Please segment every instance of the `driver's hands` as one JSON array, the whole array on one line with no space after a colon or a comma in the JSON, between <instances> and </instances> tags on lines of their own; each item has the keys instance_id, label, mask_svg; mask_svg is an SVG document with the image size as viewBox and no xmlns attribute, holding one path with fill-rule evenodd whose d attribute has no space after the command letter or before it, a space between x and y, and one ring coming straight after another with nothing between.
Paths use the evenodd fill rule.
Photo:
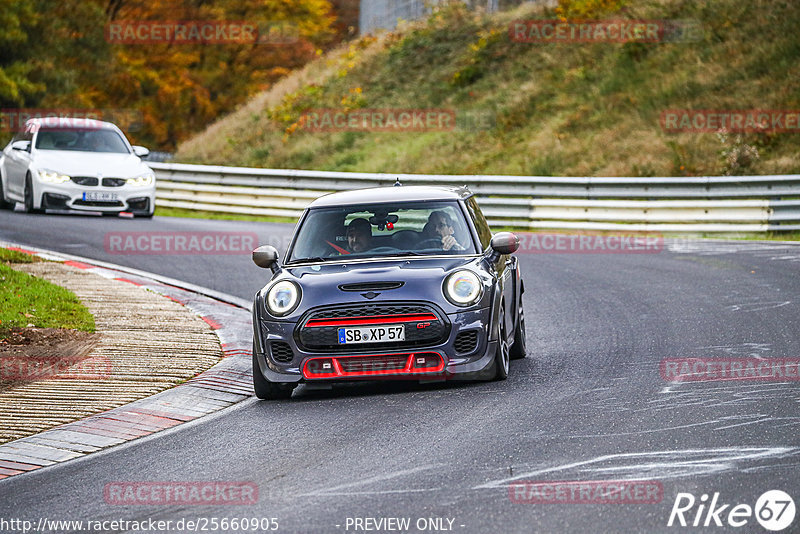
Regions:
<instances>
[{"instance_id":1,"label":"driver's hands","mask_svg":"<svg viewBox=\"0 0 800 534\"><path fill-rule=\"evenodd\" d=\"M454 247L458 247L460 246L456 240L452 235L442 237L442 250L450 250Z\"/></svg>"}]
</instances>

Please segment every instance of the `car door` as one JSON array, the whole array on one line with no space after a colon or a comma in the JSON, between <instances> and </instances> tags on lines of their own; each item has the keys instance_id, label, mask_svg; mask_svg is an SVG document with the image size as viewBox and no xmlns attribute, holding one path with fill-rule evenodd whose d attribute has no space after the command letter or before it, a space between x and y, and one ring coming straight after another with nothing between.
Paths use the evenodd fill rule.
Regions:
<instances>
[{"instance_id":1,"label":"car door","mask_svg":"<svg viewBox=\"0 0 800 534\"><path fill-rule=\"evenodd\" d=\"M502 289L504 309L505 329L507 337L512 337L514 330L514 324L516 319L515 280L514 276L516 269L515 258L511 255L501 256L498 267L498 274Z\"/></svg>"},{"instance_id":2,"label":"car door","mask_svg":"<svg viewBox=\"0 0 800 534\"><path fill-rule=\"evenodd\" d=\"M32 160L31 154L33 137L32 131L27 130L15 136L13 141L5 148L4 155L3 176L7 183L6 187L9 194L15 198L23 198L25 178ZM16 141L29 141L29 146L27 151L13 149L11 146Z\"/></svg>"},{"instance_id":3,"label":"car door","mask_svg":"<svg viewBox=\"0 0 800 534\"><path fill-rule=\"evenodd\" d=\"M494 266L498 283L498 287L504 306L505 330L508 336L513 336L516 319L517 302L518 294L517 289L518 283L516 275L517 271L516 259L511 255L501 256ZM488 250L492 235L487 222L475 198L471 196L465 203L472 223L477 233L480 244L484 252Z\"/></svg>"}]
</instances>

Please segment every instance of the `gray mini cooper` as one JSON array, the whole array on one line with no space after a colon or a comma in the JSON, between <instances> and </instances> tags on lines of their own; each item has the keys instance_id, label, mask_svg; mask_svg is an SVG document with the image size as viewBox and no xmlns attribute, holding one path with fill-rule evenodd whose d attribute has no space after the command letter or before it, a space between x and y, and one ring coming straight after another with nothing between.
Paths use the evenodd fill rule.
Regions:
<instances>
[{"instance_id":1,"label":"gray mini cooper","mask_svg":"<svg viewBox=\"0 0 800 534\"><path fill-rule=\"evenodd\" d=\"M512 255L520 244L515 234L504 232L493 236L474 196L467 188L401 186L357 190L326 195L311 203L301 216L282 265L273 246L261 246L252 253L255 264L272 272L271 280L256 294L253 310L253 374L255 394L262 399L289 398L297 384L394 378L408 380L477 379L506 379L510 360L525 357L525 333L522 297L524 290L517 258Z\"/></svg>"}]
</instances>

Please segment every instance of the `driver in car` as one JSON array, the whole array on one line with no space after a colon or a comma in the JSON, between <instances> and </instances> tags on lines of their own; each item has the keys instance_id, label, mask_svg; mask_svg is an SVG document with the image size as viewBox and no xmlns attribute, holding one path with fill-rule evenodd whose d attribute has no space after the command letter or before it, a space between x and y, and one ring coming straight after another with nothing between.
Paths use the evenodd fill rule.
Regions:
<instances>
[{"instance_id":1,"label":"driver in car","mask_svg":"<svg viewBox=\"0 0 800 534\"><path fill-rule=\"evenodd\" d=\"M440 238L441 242L442 250L466 250L458 242L454 236L454 231L453 224L449 216L446 212L440 210L431 212L424 229L426 234L431 235L432 238Z\"/></svg>"},{"instance_id":2,"label":"driver in car","mask_svg":"<svg viewBox=\"0 0 800 534\"><path fill-rule=\"evenodd\" d=\"M355 253L365 252L373 247L372 242L372 235L371 224L365 218L357 218L350 222L347 228L346 234L349 251Z\"/></svg>"},{"instance_id":3,"label":"driver in car","mask_svg":"<svg viewBox=\"0 0 800 534\"><path fill-rule=\"evenodd\" d=\"M108 148L101 134L93 132L85 136L85 146L88 151L95 152L106 152Z\"/></svg>"}]
</instances>

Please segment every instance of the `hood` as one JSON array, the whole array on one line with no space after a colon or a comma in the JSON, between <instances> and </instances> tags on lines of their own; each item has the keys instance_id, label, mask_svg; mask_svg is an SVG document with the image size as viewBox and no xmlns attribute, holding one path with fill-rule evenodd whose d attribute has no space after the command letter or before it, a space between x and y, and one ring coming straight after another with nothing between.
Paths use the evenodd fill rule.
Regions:
<instances>
[{"instance_id":1,"label":"hood","mask_svg":"<svg viewBox=\"0 0 800 534\"><path fill-rule=\"evenodd\" d=\"M296 320L311 308L327 305L354 303L362 304L392 301L424 301L436 303L445 313L455 313L465 310L451 304L442 293L442 285L446 276L458 268L468 268L478 273L482 272L480 257L438 257L434 258L411 258L399 260L329 263L321 263L299 267L286 267L272 280L287 279L298 283L302 290L301 304L285 320ZM367 287L344 291L338 286L354 284L365 285L381 282L399 282L402 286L391 289ZM365 296L371 294L372 299Z\"/></svg>"},{"instance_id":2,"label":"hood","mask_svg":"<svg viewBox=\"0 0 800 534\"><path fill-rule=\"evenodd\" d=\"M52 170L72 176L95 176L99 173L106 177L112 177L129 178L152 171L135 154L105 153L54 150L37 150L33 158L36 168Z\"/></svg>"}]
</instances>

